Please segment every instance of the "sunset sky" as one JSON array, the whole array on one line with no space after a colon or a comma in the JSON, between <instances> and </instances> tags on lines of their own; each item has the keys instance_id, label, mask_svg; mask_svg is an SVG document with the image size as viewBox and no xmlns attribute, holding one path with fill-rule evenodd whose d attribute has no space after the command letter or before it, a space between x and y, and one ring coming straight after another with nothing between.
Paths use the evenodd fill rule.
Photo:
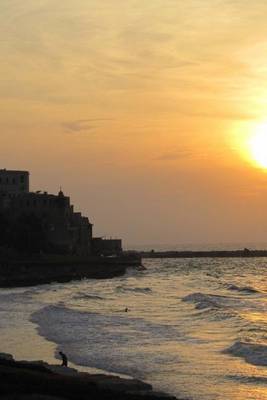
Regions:
<instances>
[{"instance_id":1,"label":"sunset sky","mask_svg":"<svg viewBox=\"0 0 267 400\"><path fill-rule=\"evenodd\" d=\"M123 237L125 246L132 247L138 244L158 244L244 242L267 242L267 1L234 0L66 0L0 0L0 88L1 168L31 170L32 190L42 189L54 193L62 186L64 193L70 195L76 209L87 215L95 226L95 234Z\"/></svg>"}]
</instances>

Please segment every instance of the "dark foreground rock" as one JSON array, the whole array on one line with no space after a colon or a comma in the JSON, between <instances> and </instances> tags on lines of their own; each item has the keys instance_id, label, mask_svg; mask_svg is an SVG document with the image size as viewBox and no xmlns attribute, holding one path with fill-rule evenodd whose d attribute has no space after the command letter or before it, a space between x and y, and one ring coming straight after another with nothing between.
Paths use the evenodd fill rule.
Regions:
<instances>
[{"instance_id":1,"label":"dark foreground rock","mask_svg":"<svg viewBox=\"0 0 267 400\"><path fill-rule=\"evenodd\" d=\"M0 354L0 400L101 400L175 400L176 398L163 393L154 392L151 385L135 379L123 379L119 377L99 374L91 374L79 372L69 368L49 365L43 362L36 362L16 361L9 355Z\"/></svg>"}]
</instances>

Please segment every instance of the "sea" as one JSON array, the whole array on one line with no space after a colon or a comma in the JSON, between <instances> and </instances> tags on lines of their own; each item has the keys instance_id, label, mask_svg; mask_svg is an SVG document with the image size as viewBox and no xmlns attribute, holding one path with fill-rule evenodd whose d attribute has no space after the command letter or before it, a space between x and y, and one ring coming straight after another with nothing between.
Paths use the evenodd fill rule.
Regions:
<instances>
[{"instance_id":1,"label":"sea","mask_svg":"<svg viewBox=\"0 0 267 400\"><path fill-rule=\"evenodd\" d=\"M55 283L26 288L0 289L0 352L12 353L17 360L43 360L58 365L58 350L67 354L71 366L84 371L105 373L136 378L152 384L155 390L167 392L181 399L194 400L267 400L267 258L246 258L224 259L191 259L147 259L143 261L146 270L140 272L130 268L126 275L112 279L74 281L67 283Z\"/></svg>"}]
</instances>

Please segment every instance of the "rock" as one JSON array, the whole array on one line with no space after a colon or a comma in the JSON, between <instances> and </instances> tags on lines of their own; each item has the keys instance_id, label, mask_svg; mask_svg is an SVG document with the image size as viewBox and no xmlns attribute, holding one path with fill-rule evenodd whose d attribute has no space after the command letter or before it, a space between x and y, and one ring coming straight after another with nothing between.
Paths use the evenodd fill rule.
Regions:
<instances>
[{"instance_id":1,"label":"rock","mask_svg":"<svg viewBox=\"0 0 267 400\"><path fill-rule=\"evenodd\" d=\"M0 360L14 361L14 359L12 355L7 353L0 353Z\"/></svg>"},{"instance_id":2,"label":"rock","mask_svg":"<svg viewBox=\"0 0 267 400\"><path fill-rule=\"evenodd\" d=\"M139 380L133 379L124 379L116 376L100 375L89 375L85 379L95 382L98 388L100 388L120 392L124 391L138 393L136 392L152 391L152 386Z\"/></svg>"},{"instance_id":3,"label":"rock","mask_svg":"<svg viewBox=\"0 0 267 400\"><path fill-rule=\"evenodd\" d=\"M125 379L115 376L110 376L102 374L90 374L83 372L78 372L74 369L60 366L50 365L42 361L28 362L30 361L15 361L12 356L7 355L7 358L0 358L0 400L102 400L176 400L176 398L159 392L154 392L151 385L135 379Z\"/></svg>"},{"instance_id":4,"label":"rock","mask_svg":"<svg viewBox=\"0 0 267 400\"><path fill-rule=\"evenodd\" d=\"M70 376L74 376L78 374L79 373L76 369L59 365L49 365L48 363L47 367L50 371L63 375Z\"/></svg>"},{"instance_id":5,"label":"rock","mask_svg":"<svg viewBox=\"0 0 267 400\"><path fill-rule=\"evenodd\" d=\"M142 395L149 400L149 397L153 398L153 400L180 400L175 398L177 397L161 392L157 392L153 391L149 392L145 391L140 391L142 392L128 392L128 393L133 395L134 394L138 395L140 399L141 400L142 396L141 398ZM179 399L182 400L184 399Z\"/></svg>"}]
</instances>

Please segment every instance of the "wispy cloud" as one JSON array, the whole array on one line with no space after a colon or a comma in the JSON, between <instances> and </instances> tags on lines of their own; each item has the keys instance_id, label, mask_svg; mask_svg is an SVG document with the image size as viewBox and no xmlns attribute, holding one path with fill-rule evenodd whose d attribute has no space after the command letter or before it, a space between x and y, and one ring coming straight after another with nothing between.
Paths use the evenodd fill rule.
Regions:
<instances>
[{"instance_id":1,"label":"wispy cloud","mask_svg":"<svg viewBox=\"0 0 267 400\"><path fill-rule=\"evenodd\" d=\"M63 130L68 133L79 133L84 132L98 128L97 127L97 122L110 120L111 119L99 118L94 118L90 119L79 119L71 121L62 122L61 127L62 125Z\"/></svg>"}]
</instances>

